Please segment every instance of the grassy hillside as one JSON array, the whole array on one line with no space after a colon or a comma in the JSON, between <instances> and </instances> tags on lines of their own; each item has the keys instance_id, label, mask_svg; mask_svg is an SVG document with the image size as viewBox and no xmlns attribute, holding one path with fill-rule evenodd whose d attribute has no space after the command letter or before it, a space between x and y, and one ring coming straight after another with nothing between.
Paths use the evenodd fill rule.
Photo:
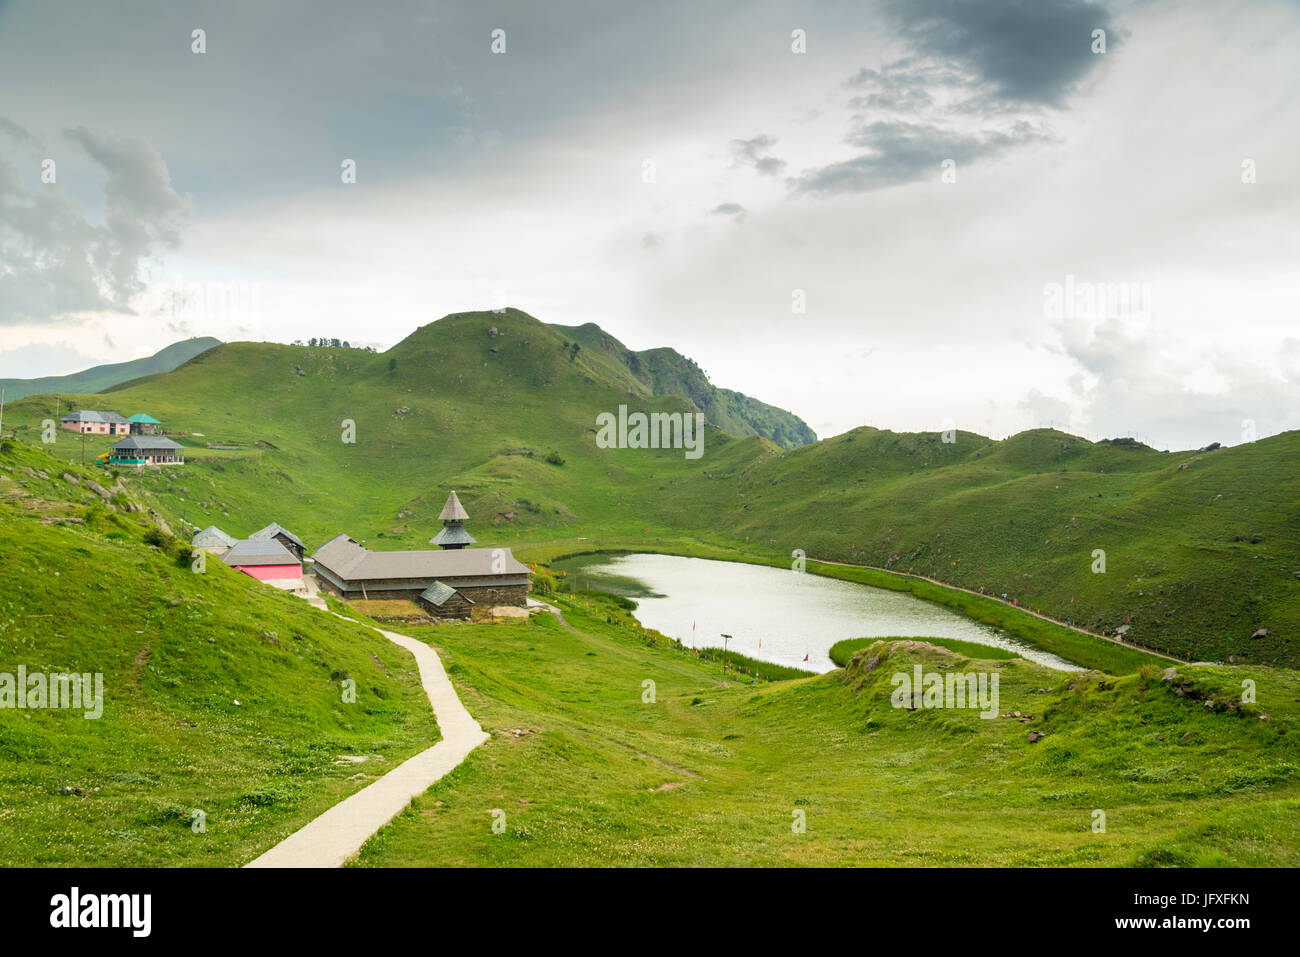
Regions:
<instances>
[{"instance_id":1,"label":"grassy hillside","mask_svg":"<svg viewBox=\"0 0 1300 957\"><path fill-rule=\"evenodd\" d=\"M171 371L196 356L221 344L220 340L210 337L197 337L171 344L151 356L119 363L101 365L67 375L20 379L16 378L0 379L7 400L16 400L27 396L45 393L73 393L78 394L97 393L144 376Z\"/></svg>"},{"instance_id":2,"label":"grassy hillside","mask_svg":"<svg viewBox=\"0 0 1300 957\"><path fill-rule=\"evenodd\" d=\"M816 442L816 434L797 416L738 392L714 386L695 362L668 347L634 352L592 322L579 326L552 325L572 343L578 343L590 360L599 361L613 379L625 382L634 390L643 390L645 395L673 395L687 398L718 428L736 437L758 435L788 449Z\"/></svg>"},{"instance_id":3,"label":"grassy hillside","mask_svg":"<svg viewBox=\"0 0 1300 957\"><path fill-rule=\"evenodd\" d=\"M1300 748L1295 735L1300 686L1295 673L1255 667L1180 667L1170 682L1155 667L1115 681L1093 674L1060 675L1021 660L979 660L917 642L878 643L848 668L821 677L755 684L651 639L627 622L619 607L587 596L558 598L571 630L548 615L509 625L403 629L439 647L465 703L494 736L367 844L359 858L362 866L976 865L1051 866L1206 865L1300 865ZM900 710L890 706L891 674L915 666L999 674L999 718L982 719L972 710ZM1241 681L1258 682L1258 704L1240 706ZM493 811L505 812L505 833L492 831ZM1093 832L1096 809L1106 811L1106 832ZM807 832L791 831L802 811ZM647 680L654 682L654 703L646 701Z\"/></svg>"},{"instance_id":4,"label":"grassy hillside","mask_svg":"<svg viewBox=\"0 0 1300 957\"><path fill-rule=\"evenodd\" d=\"M1300 478L1291 466L1300 454L1298 431L1211 453L1161 453L1136 444L1091 442L1059 432L1035 429L1000 442L962 431L948 444L937 434L900 434L865 428L790 451L758 435L737 436L709 427L702 459L688 461L681 450L597 449L595 417L626 403L635 410L693 411L690 381L678 382L688 396L648 395L656 377L628 366L615 339L608 350L593 344L600 330L549 326L519 312L455 314L421 328L386 353L248 343L226 344L179 368L110 394L117 411L147 408L186 438L188 465L140 478L169 513L201 527L214 523L239 536L278 520L314 546L343 531L376 547L422 547L437 530L436 514L450 486L457 489L471 516L470 530L483 545L506 544L530 556L540 544L564 539L588 550L615 539L626 548L672 540L711 544L750 559L788 563L796 547L817 558L916 573L995 595L1099 632L1127 627L1130 640L1179 657L1296 666L1300 655ZM14 404L5 417L20 439L36 442L40 421L54 413L53 397L32 397ZM53 448L64 459L80 456L80 439L62 432ZM1105 574L1093 573L1096 550L1105 551ZM344 442L344 422L355 424L355 443ZM88 442L88 457L110 444Z\"/></svg>"},{"instance_id":5,"label":"grassy hillside","mask_svg":"<svg viewBox=\"0 0 1300 957\"><path fill-rule=\"evenodd\" d=\"M0 673L102 673L104 702L101 718L87 720L82 711L0 708L0 866L82 866L235 865L244 863L369 780L437 740L436 726L410 657L375 632L339 620L209 559L202 574L150 518L151 498L128 478L123 484L11 441L0 450L0 556L6 586L0 600ZM343 680L356 683L356 703L343 702ZM195 832L195 810L204 814L205 831Z\"/></svg>"}]
</instances>

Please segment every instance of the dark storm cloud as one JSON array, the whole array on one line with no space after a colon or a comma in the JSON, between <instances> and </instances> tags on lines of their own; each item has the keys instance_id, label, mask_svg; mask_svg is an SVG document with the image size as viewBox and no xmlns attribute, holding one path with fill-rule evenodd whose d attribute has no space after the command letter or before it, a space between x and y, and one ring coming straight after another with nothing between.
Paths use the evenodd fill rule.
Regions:
<instances>
[{"instance_id":1,"label":"dark storm cloud","mask_svg":"<svg viewBox=\"0 0 1300 957\"><path fill-rule=\"evenodd\" d=\"M1119 39L1106 9L1101 4L1080 0L998 0L973 4L964 0L891 0L886 7L888 18L916 52L967 67L1000 98L1024 103L1060 107L1079 82L1105 58L1091 51L1093 29L1105 29L1109 51Z\"/></svg>"},{"instance_id":2,"label":"dark storm cloud","mask_svg":"<svg viewBox=\"0 0 1300 957\"><path fill-rule=\"evenodd\" d=\"M1041 117L1047 108L1060 108L1082 80L1105 56L1092 52L1093 29L1106 30L1108 51L1116 40L1116 30L1103 6L1083 0L994 0L981 4L950 0L892 0L886 5L887 19L912 52L875 69L864 67L843 83L851 94L847 104L854 112L845 142L867 151L853 158L806 170L788 181L796 194L860 193L938 176L941 162L950 158L960 166L1038 144L1051 138Z\"/></svg>"},{"instance_id":3,"label":"dark storm cloud","mask_svg":"<svg viewBox=\"0 0 1300 957\"><path fill-rule=\"evenodd\" d=\"M796 193L826 194L866 192L932 177L938 180L945 160L952 159L959 169L966 164L1001 154L1018 147L1043 142L1049 138L1041 130L1024 121L1013 124L1008 130L964 134L930 125L895 121L878 121L858 126L846 140L869 151L849 160L806 171L790 183Z\"/></svg>"},{"instance_id":4,"label":"dark storm cloud","mask_svg":"<svg viewBox=\"0 0 1300 957\"><path fill-rule=\"evenodd\" d=\"M145 258L179 245L182 228L192 213L191 203L172 189L166 164L156 150L141 140L108 135L80 127L66 132L67 139L82 149L103 174L104 224L90 223L81 206L56 183L40 182L36 157L29 157L23 165L34 172L27 187L18 166L0 157L0 325L50 321L64 314L96 310L130 311L130 300L144 289L139 270ZM5 131L26 133L10 121L5 121Z\"/></svg>"}]
</instances>

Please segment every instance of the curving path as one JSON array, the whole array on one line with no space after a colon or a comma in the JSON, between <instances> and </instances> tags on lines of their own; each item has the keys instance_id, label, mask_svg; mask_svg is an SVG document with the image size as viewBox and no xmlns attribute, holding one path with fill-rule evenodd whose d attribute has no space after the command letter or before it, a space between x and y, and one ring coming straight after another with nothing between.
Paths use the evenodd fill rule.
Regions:
<instances>
[{"instance_id":1,"label":"curving path","mask_svg":"<svg viewBox=\"0 0 1300 957\"><path fill-rule=\"evenodd\" d=\"M366 840L408 806L409 802L462 762L471 751L490 737L462 705L435 651L425 643L403 635L375 628L379 632L414 655L424 687L435 714L441 735L439 743L414 756L358 792L334 806L246 865L260 868L339 867L359 851Z\"/></svg>"}]
</instances>

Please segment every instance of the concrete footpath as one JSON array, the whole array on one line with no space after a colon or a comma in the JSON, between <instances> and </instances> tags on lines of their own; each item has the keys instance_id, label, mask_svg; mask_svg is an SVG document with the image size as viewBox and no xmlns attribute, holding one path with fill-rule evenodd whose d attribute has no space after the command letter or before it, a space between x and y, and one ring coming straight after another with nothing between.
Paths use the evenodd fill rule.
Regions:
<instances>
[{"instance_id":1,"label":"concrete footpath","mask_svg":"<svg viewBox=\"0 0 1300 957\"><path fill-rule=\"evenodd\" d=\"M408 806L408 802L461 763L470 752L489 738L459 700L436 652L423 642L378 628L374 629L415 656L424 689L433 708L442 740L406 761L360 791L337 804L245 866L271 868L307 867L330 868L339 867L359 851L365 841Z\"/></svg>"}]
</instances>

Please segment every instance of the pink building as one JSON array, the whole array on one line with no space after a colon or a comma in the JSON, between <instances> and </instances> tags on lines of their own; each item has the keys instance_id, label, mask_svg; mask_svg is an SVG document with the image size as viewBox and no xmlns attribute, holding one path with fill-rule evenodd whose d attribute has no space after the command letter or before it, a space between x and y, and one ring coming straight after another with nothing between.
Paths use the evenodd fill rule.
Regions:
<instances>
[{"instance_id":1,"label":"pink building","mask_svg":"<svg viewBox=\"0 0 1300 957\"><path fill-rule=\"evenodd\" d=\"M116 413L91 410L80 410L60 419L61 428L83 434L108 435L130 434L131 426L127 419Z\"/></svg>"},{"instance_id":2,"label":"pink building","mask_svg":"<svg viewBox=\"0 0 1300 957\"><path fill-rule=\"evenodd\" d=\"M221 556L222 562L264 583L290 591L302 590L303 584L302 566L297 557L276 539L260 540L240 540Z\"/></svg>"}]
</instances>

